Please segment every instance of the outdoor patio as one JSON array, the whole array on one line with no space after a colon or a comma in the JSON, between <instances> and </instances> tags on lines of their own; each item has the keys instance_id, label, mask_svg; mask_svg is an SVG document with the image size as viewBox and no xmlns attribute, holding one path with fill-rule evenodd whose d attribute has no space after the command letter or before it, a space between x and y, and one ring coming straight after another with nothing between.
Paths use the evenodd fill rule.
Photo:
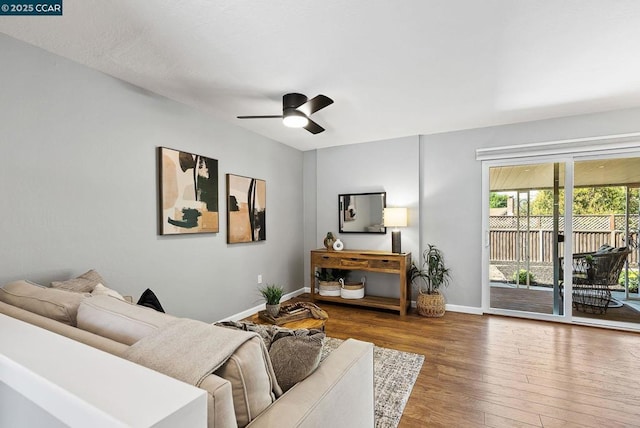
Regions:
<instances>
[{"instance_id":1,"label":"outdoor patio","mask_svg":"<svg viewBox=\"0 0 640 428\"><path fill-rule=\"evenodd\" d=\"M640 297L638 293L638 252L640 213L640 156L574 161L571 188L571 216L565 217L565 178L567 164L560 162L536 162L491 167L489 171L490 209L488 221L488 241L490 268L490 307L531 313L550 314L563 303L557 295L554 303L553 283L562 285L565 249L569 245L572 254L571 265L573 288L573 317L595 318L600 320L640 324Z\"/></svg>"},{"instance_id":2,"label":"outdoor patio","mask_svg":"<svg viewBox=\"0 0 640 428\"><path fill-rule=\"evenodd\" d=\"M517 289L515 284L495 283L491 283L491 295L490 304L491 308L497 308L545 314L553 314L553 289L549 287L532 286L528 289L524 285ZM640 301L623 301L624 293L618 292L612 292L613 297L618 302L623 304L619 307L609 307L605 314L595 314L579 311L573 308L572 316L576 317L591 318L610 321L633 323L640 323Z\"/></svg>"}]
</instances>

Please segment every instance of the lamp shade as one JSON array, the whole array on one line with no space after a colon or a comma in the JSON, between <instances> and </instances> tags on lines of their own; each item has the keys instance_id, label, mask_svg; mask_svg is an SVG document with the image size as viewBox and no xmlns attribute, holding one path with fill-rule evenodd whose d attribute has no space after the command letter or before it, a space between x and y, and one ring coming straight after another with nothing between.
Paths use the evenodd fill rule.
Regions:
<instances>
[{"instance_id":1,"label":"lamp shade","mask_svg":"<svg viewBox=\"0 0 640 428\"><path fill-rule=\"evenodd\" d=\"M385 227L407 227L407 208L384 208L383 214L384 224Z\"/></svg>"}]
</instances>

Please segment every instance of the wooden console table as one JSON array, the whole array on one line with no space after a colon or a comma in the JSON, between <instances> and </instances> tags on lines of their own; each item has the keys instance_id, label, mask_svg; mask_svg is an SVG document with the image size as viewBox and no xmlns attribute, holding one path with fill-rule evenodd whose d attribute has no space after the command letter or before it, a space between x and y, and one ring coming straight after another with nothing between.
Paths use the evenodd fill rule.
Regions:
<instances>
[{"instance_id":1,"label":"wooden console table","mask_svg":"<svg viewBox=\"0 0 640 428\"><path fill-rule=\"evenodd\" d=\"M329 251L325 249L311 250L310 269L310 285L312 302L317 300L384 309L397 310L402 315L406 315L410 302L410 284L408 274L411 264L411 253L394 253L378 251L355 250L347 251ZM316 291L316 268L331 268L347 270L367 271L393 274L399 276L399 283L400 299L367 295L361 299L346 299L336 296L321 296Z\"/></svg>"}]
</instances>

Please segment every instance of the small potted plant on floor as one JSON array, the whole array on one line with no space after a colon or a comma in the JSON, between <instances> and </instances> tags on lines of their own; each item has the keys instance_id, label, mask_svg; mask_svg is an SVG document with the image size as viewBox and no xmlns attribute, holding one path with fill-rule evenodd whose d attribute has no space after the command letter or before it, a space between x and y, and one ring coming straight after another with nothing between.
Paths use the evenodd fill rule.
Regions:
<instances>
[{"instance_id":1,"label":"small potted plant on floor","mask_svg":"<svg viewBox=\"0 0 640 428\"><path fill-rule=\"evenodd\" d=\"M264 298L266 302L266 309L267 313L274 317L278 316L280 309L280 300L284 294L284 290L281 286L273 284L267 284L265 287L259 288L259 291Z\"/></svg>"},{"instance_id":2,"label":"small potted plant on floor","mask_svg":"<svg viewBox=\"0 0 640 428\"><path fill-rule=\"evenodd\" d=\"M418 296L416 305L419 314L428 317L440 317L444 315L445 311L445 304L444 297L440 291L440 287L444 287L448 286L450 279L450 269L446 267L442 252L433 245L428 243L428 248L423 252L422 257L423 261L419 268L413 261L409 272L411 283L418 289Z\"/></svg>"}]
</instances>

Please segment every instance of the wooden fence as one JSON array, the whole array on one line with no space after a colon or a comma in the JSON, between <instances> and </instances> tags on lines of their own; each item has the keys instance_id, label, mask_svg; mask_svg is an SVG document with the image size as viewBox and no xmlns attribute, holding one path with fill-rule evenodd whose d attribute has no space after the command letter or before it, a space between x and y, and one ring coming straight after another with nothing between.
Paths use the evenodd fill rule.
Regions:
<instances>
[{"instance_id":1,"label":"wooden fence","mask_svg":"<svg viewBox=\"0 0 640 428\"><path fill-rule=\"evenodd\" d=\"M520 234L518 234L518 225L513 216L492 216L490 223L490 262L526 260L526 249L528 248L529 261L534 262L552 262L553 229L549 226L548 216L530 216L529 230L527 233L526 220L521 218ZM597 250L600 246L607 244L616 247L624 246L624 232L620 226L618 216L576 216L574 220L572 239L574 253L588 252ZM632 225L636 227L630 235L632 242L638 243L637 222L637 217ZM638 265L638 251L633 251L629 259L629 264ZM559 243L559 254L563 254L564 248L564 243ZM587 229L583 226L591 227L595 226L600 230ZM602 217L612 217L606 222L602 222ZM594 217L599 217L598 221L594 221ZM603 227L606 223L610 227Z\"/></svg>"}]
</instances>

